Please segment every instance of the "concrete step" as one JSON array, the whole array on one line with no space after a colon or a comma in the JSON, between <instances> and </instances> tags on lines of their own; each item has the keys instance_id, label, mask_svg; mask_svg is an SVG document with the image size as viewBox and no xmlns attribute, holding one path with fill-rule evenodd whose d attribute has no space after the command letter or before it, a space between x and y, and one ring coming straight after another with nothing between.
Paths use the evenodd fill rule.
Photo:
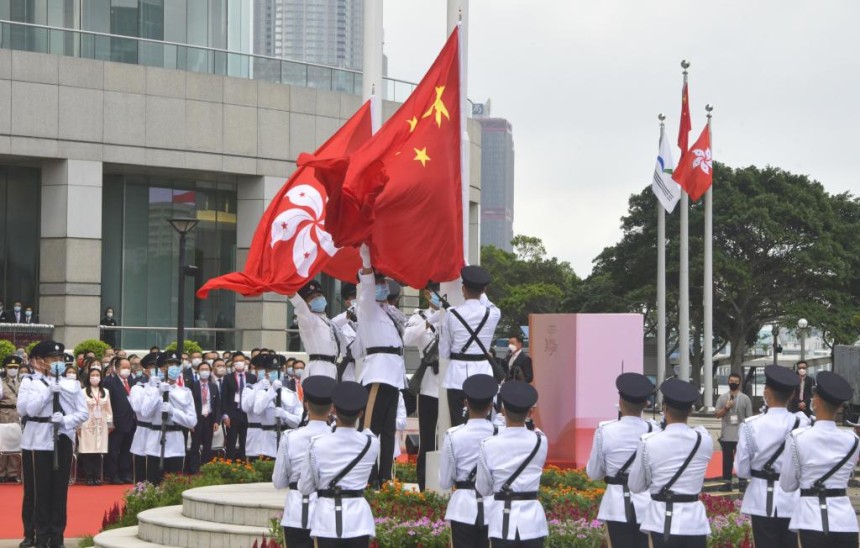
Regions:
<instances>
[{"instance_id":1,"label":"concrete step","mask_svg":"<svg viewBox=\"0 0 860 548\"><path fill-rule=\"evenodd\" d=\"M210 486L188 490L183 493L182 515L188 518L210 522L268 528L271 519L282 513L288 490L276 490L271 483L258 483L256 484Z\"/></svg>"},{"instance_id":2,"label":"concrete step","mask_svg":"<svg viewBox=\"0 0 860 548\"><path fill-rule=\"evenodd\" d=\"M98 534L94 539L94 544L95 548L171 548L164 545L151 543L138 538L138 526L129 527L109 530ZM72 545L77 544L69 544L67 538L67 544Z\"/></svg>"},{"instance_id":3,"label":"concrete step","mask_svg":"<svg viewBox=\"0 0 860 548\"><path fill-rule=\"evenodd\" d=\"M255 541L269 536L269 526L261 527L199 520L187 517L182 514L182 505L150 509L139 514L138 538L153 544L186 548L206 547L217 548L250 547Z\"/></svg>"}]
</instances>

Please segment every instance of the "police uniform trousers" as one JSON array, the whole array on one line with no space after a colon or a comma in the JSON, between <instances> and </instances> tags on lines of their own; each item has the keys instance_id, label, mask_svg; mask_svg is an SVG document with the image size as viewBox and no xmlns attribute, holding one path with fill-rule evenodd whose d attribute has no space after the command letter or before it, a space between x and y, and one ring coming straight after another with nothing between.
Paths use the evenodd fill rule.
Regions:
<instances>
[{"instance_id":1,"label":"police uniform trousers","mask_svg":"<svg viewBox=\"0 0 860 548\"><path fill-rule=\"evenodd\" d=\"M452 520L450 521L452 544L453 548L489 548L488 528L486 525L468 524Z\"/></svg>"},{"instance_id":2,"label":"police uniform trousers","mask_svg":"<svg viewBox=\"0 0 860 548\"><path fill-rule=\"evenodd\" d=\"M24 463L24 496L22 508L22 518L26 538L35 538L37 545L58 546L62 544L67 518L67 498L72 461L73 446L71 440L66 435L60 435L57 442L58 456L58 470L53 470L53 450L46 451L26 450L22 452Z\"/></svg>"},{"instance_id":3,"label":"police uniform trousers","mask_svg":"<svg viewBox=\"0 0 860 548\"><path fill-rule=\"evenodd\" d=\"M663 533L658 533L650 532L650 542L649 546L652 548L706 548L707 544L707 535L671 535L667 543L663 541Z\"/></svg>"},{"instance_id":4,"label":"police uniform trousers","mask_svg":"<svg viewBox=\"0 0 860 548\"><path fill-rule=\"evenodd\" d=\"M626 547L637 548L648 548L648 535L642 532L639 524L635 522L631 523L614 521L606 521L607 534L609 538L609 548L622 548Z\"/></svg>"},{"instance_id":5,"label":"police uniform trousers","mask_svg":"<svg viewBox=\"0 0 860 548\"><path fill-rule=\"evenodd\" d=\"M160 457L154 457L148 456L146 480L155 485L159 485L162 481L165 474L176 473L180 473L183 471L184 457L180 456L176 457L165 457L163 470L160 469Z\"/></svg>"},{"instance_id":6,"label":"police uniform trousers","mask_svg":"<svg viewBox=\"0 0 860 548\"><path fill-rule=\"evenodd\" d=\"M451 427L458 426L467 422L467 419L463 413L465 394L463 390L457 389L446 389L449 411L449 415Z\"/></svg>"},{"instance_id":7,"label":"police uniform trousers","mask_svg":"<svg viewBox=\"0 0 860 548\"><path fill-rule=\"evenodd\" d=\"M108 438L108 452L105 457L104 466L104 475L107 480L125 480L132 477L132 456L130 452L131 447L136 430L136 426L133 425L131 429L127 431L122 431L118 428L109 433Z\"/></svg>"},{"instance_id":8,"label":"police uniform trousers","mask_svg":"<svg viewBox=\"0 0 860 548\"><path fill-rule=\"evenodd\" d=\"M346 538L336 538L316 537L314 540L314 544L315 548L367 548L370 544L370 536L365 535L365 536ZM291 547L288 543L288 547L291 548Z\"/></svg>"},{"instance_id":9,"label":"police uniform trousers","mask_svg":"<svg viewBox=\"0 0 860 548\"><path fill-rule=\"evenodd\" d=\"M190 447L186 461L187 468L189 473L194 474L198 473L202 464L206 464L212 460L212 450L214 417L211 413L205 417L201 415L197 416L197 423L192 433L190 433L191 439Z\"/></svg>"},{"instance_id":10,"label":"police uniform trousers","mask_svg":"<svg viewBox=\"0 0 860 548\"><path fill-rule=\"evenodd\" d=\"M146 481L147 477L148 461L148 457L144 455L133 455L133 467L134 475L133 479L135 483Z\"/></svg>"},{"instance_id":11,"label":"police uniform trousers","mask_svg":"<svg viewBox=\"0 0 860 548\"><path fill-rule=\"evenodd\" d=\"M775 517L769 518L764 516L752 515L751 518L754 541L757 548L780 548L786 546L791 546L793 547L797 545L797 534L789 530L789 523L791 518L783 518Z\"/></svg>"},{"instance_id":12,"label":"police uniform trousers","mask_svg":"<svg viewBox=\"0 0 860 548\"><path fill-rule=\"evenodd\" d=\"M438 398L421 394L418 398L419 445L419 450L417 458L416 467L417 478L419 490L423 492L426 486L426 452L436 450L436 428L438 420L438 414L439 402Z\"/></svg>"},{"instance_id":13,"label":"police uniform trousers","mask_svg":"<svg viewBox=\"0 0 860 548\"><path fill-rule=\"evenodd\" d=\"M283 530L286 548L314 548L314 542L310 535L310 530L292 527L283 526Z\"/></svg>"},{"instance_id":14,"label":"police uniform trousers","mask_svg":"<svg viewBox=\"0 0 860 548\"><path fill-rule=\"evenodd\" d=\"M393 466L397 408L399 399L399 391L396 387L382 383L373 383L366 386L369 393L368 402L360 424L360 430L367 428L369 418L369 429L380 438L380 448L378 465L375 465L370 477L370 483L375 486L391 479L392 466Z\"/></svg>"},{"instance_id":15,"label":"police uniform trousers","mask_svg":"<svg viewBox=\"0 0 860 548\"><path fill-rule=\"evenodd\" d=\"M236 417L235 420L231 419L231 425L226 429L225 442L225 451L227 459L244 459L248 425L247 416L244 412L239 412ZM237 440L238 442L238 450L237 447Z\"/></svg>"},{"instance_id":16,"label":"police uniform trousers","mask_svg":"<svg viewBox=\"0 0 860 548\"><path fill-rule=\"evenodd\" d=\"M860 543L860 538L856 532L831 532L827 535L820 531L800 530L798 532L800 548L857 548Z\"/></svg>"},{"instance_id":17,"label":"police uniform trousers","mask_svg":"<svg viewBox=\"0 0 860 548\"><path fill-rule=\"evenodd\" d=\"M517 532L515 540L505 540L497 538L490 538L490 544L491 548L543 548L545 541L545 537L523 540L519 540L519 532Z\"/></svg>"}]
</instances>

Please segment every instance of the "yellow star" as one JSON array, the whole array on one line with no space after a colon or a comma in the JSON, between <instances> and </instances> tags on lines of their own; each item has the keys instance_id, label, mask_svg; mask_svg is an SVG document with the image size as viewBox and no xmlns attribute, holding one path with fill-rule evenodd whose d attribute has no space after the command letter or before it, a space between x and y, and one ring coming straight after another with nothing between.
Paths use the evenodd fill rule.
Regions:
<instances>
[{"instance_id":1,"label":"yellow star","mask_svg":"<svg viewBox=\"0 0 860 548\"><path fill-rule=\"evenodd\" d=\"M417 117L413 116L411 120L406 120L410 127L410 133L414 131L418 123L418 121Z\"/></svg>"},{"instance_id":2,"label":"yellow star","mask_svg":"<svg viewBox=\"0 0 860 548\"><path fill-rule=\"evenodd\" d=\"M426 162L431 160L426 151L426 147L421 149L414 148L416 155L414 160L422 162L422 167L426 167Z\"/></svg>"},{"instance_id":3,"label":"yellow star","mask_svg":"<svg viewBox=\"0 0 860 548\"><path fill-rule=\"evenodd\" d=\"M441 127L441 119L444 114L446 119L450 120L450 116L444 103L441 98L446 86L435 86L436 98L434 102L428 110L428 111L423 114L422 118L428 117L435 111L435 120L438 127Z\"/></svg>"}]
</instances>

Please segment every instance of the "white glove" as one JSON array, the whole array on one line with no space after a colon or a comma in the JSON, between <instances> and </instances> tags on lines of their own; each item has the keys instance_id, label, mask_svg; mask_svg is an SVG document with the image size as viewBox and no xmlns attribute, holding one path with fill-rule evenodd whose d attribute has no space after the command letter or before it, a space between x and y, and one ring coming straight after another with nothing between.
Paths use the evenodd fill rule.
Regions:
<instances>
[{"instance_id":1,"label":"white glove","mask_svg":"<svg viewBox=\"0 0 860 548\"><path fill-rule=\"evenodd\" d=\"M51 417L51 422L55 424L58 424L62 422L63 418L63 414L60 412L55 412Z\"/></svg>"},{"instance_id":2,"label":"white glove","mask_svg":"<svg viewBox=\"0 0 860 548\"><path fill-rule=\"evenodd\" d=\"M285 420L287 419L287 415L286 411L282 408L276 408L275 411L275 417L278 419Z\"/></svg>"},{"instance_id":3,"label":"white glove","mask_svg":"<svg viewBox=\"0 0 860 548\"><path fill-rule=\"evenodd\" d=\"M280 390L282 388L282 384L280 380L276 380L272 382L272 388L276 391Z\"/></svg>"},{"instance_id":4,"label":"white glove","mask_svg":"<svg viewBox=\"0 0 860 548\"><path fill-rule=\"evenodd\" d=\"M362 267L366 269L371 269L371 258L369 246L365 242L360 246L359 251L362 262Z\"/></svg>"},{"instance_id":5,"label":"white glove","mask_svg":"<svg viewBox=\"0 0 860 548\"><path fill-rule=\"evenodd\" d=\"M153 376L149 378L149 385L154 387L158 386L160 382L157 376Z\"/></svg>"},{"instance_id":6,"label":"white glove","mask_svg":"<svg viewBox=\"0 0 860 548\"><path fill-rule=\"evenodd\" d=\"M259 380L257 384L258 384L261 390L268 390L268 389L271 385L268 379L263 379Z\"/></svg>"},{"instance_id":7,"label":"white glove","mask_svg":"<svg viewBox=\"0 0 860 548\"><path fill-rule=\"evenodd\" d=\"M56 382L51 384L51 389L52 393L56 394L61 392L61 386L59 382Z\"/></svg>"},{"instance_id":8,"label":"white glove","mask_svg":"<svg viewBox=\"0 0 860 548\"><path fill-rule=\"evenodd\" d=\"M172 406L170 403L164 402L161 407L161 411L162 413L166 413L171 416L173 410Z\"/></svg>"},{"instance_id":9,"label":"white glove","mask_svg":"<svg viewBox=\"0 0 860 548\"><path fill-rule=\"evenodd\" d=\"M159 388L159 392L163 394L170 391L170 384L167 382L161 382L158 387Z\"/></svg>"}]
</instances>

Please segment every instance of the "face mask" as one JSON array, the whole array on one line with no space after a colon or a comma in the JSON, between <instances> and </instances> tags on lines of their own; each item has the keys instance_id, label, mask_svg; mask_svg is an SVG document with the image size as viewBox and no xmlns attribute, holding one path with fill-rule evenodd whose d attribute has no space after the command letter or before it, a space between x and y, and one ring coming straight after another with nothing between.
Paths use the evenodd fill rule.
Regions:
<instances>
[{"instance_id":1,"label":"face mask","mask_svg":"<svg viewBox=\"0 0 860 548\"><path fill-rule=\"evenodd\" d=\"M438 308L442 307L441 306L441 301L438 295L434 293L431 293L429 301L433 307Z\"/></svg>"},{"instance_id":2,"label":"face mask","mask_svg":"<svg viewBox=\"0 0 860 548\"><path fill-rule=\"evenodd\" d=\"M126 379L130 376L131 372L129 368L124 368L119 370L119 376L124 379Z\"/></svg>"},{"instance_id":3,"label":"face mask","mask_svg":"<svg viewBox=\"0 0 860 548\"><path fill-rule=\"evenodd\" d=\"M198 367L202 362L203 361L199 358L195 358L191 360L191 365L194 367Z\"/></svg>"},{"instance_id":4,"label":"face mask","mask_svg":"<svg viewBox=\"0 0 860 548\"><path fill-rule=\"evenodd\" d=\"M803 377L805 376L807 372L806 369L799 369L798 372L799 376Z\"/></svg>"},{"instance_id":5,"label":"face mask","mask_svg":"<svg viewBox=\"0 0 860 548\"><path fill-rule=\"evenodd\" d=\"M386 283L385 285L375 285L375 300L378 302L382 302L386 301L389 294L389 289Z\"/></svg>"},{"instance_id":6,"label":"face mask","mask_svg":"<svg viewBox=\"0 0 860 548\"><path fill-rule=\"evenodd\" d=\"M64 376L68 379L73 380L77 380L77 375L73 372L69 373L68 373Z\"/></svg>"},{"instance_id":7,"label":"face mask","mask_svg":"<svg viewBox=\"0 0 860 548\"><path fill-rule=\"evenodd\" d=\"M181 367L183 368L181 369L186 369L186 370L190 368L192 364L188 361L187 360L183 361Z\"/></svg>"},{"instance_id":8,"label":"face mask","mask_svg":"<svg viewBox=\"0 0 860 548\"><path fill-rule=\"evenodd\" d=\"M177 380L180 376L182 372L182 367L176 365L172 365L168 367L167 375L169 380Z\"/></svg>"},{"instance_id":9,"label":"face mask","mask_svg":"<svg viewBox=\"0 0 860 548\"><path fill-rule=\"evenodd\" d=\"M224 376L226 372L226 368L224 367L219 367L214 371L216 371L216 375L220 377Z\"/></svg>"},{"instance_id":10,"label":"face mask","mask_svg":"<svg viewBox=\"0 0 860 548\"><path fill-rule=\"evenodd\" d=\"M32 311L29 311L29 310L25 312L25 316L27 317L31 317L32 315Z\"/></svg>"},{"instance_id":11,"label":"face mask","mask_svg":"<svg viewBox=\"0 0 860 548\"><path fill-rule=\"evenodd\" d=\"M112 318L113 316L113 312L108 312L106 315L107 318Z\"/></svg>"},{"instance_id":12,"label":"face mask","mask_svg":"<svg viewBox=\"0 0 860 548\"><path fill-rule=\"evenodd\" d=\"M54 376L58 376L64 373L66 365L64 361L56 361L51 363L50 368L50 373Z\"/></svg>"},{"instance_id":13,"label":"face mask","mask_svg":"<svg viewBox=\"0 0 860 548\"><path fill-rule=\"evenodd\" d=\"M142 371L135 371L134 373L134 377L136 378L140 378L142 375Z\"/></svg>"},{"instance_id":14,"label":"face mask","mask_svg":"<svg viewBox=\"0 0 860 548\"><path fill-rule=\"evenodd\" d=\"M295 375L294 370L292 367L290 367L286 369L286 372L287 376L292 377L296 376Z\"/></svg>"},{"instance_id":15,"label":"face mask","mask_svg":"<svg viewBox=\"0 0 860 548\"><path fill-rule=\"evenodd\" d=\"M728 385L730 389L731 390L733 391L738 389L740 385L736 383L731 383Z\"/></svg>"},{"instance_id":16,"label":"face mask","mask_svg":"<svg viewBox=\"0 0 860 548\"><path fill-rule=\"evenodd\" d=\"M325 297L319 296L310 301L309 306L312 312L317 313L321 313L325 311L327 304Z\"/></svg>"},{"instance_id":17,"label":"face mask","mask_svg":"<svg viewBox=\"0 0 860 548\"><path fill-rule=\"evenodd\" d=\"M21 311L21 307L19 306L15 306L14 308L14 312L19 313Z\"/></svg>"},{"instance_id":18,"label":"face mask","mask_svg":"<svg viewBox=\"0 0 860 548\"><path fill-rule=\"evenodd\" d=\"M300 378L304 375L303 374L304 369L302 368L298 369L294 369L294 373L295 377Z\"/></svg>"},{"instance_id":19,"label":"face mask","mask_svg":"<svg viewBox=\"0 0 860 548\"><path fill-rule=\"evenodd\" d=\"M156 378L162 380L164 379L164 375L160 369L156 368L151 368L149 376L152 378Z\"/></svg>"},{"instance_id":20,"label":"face mask","mask_svg":"<svg viewBox=\"0 0 860 548\"><path fill-rule=\"evenodd\" d=\"M18 372L19 372L18 368L9 368L8 370L7 368L7 373L10 378L15 378L18 376Z\"/></svg>"},{"instance_id":21,"label":"face mask","mask_svg":"<svg viewBox=\"0 0 860 548\"><path fill-rule=\"evenodd\" d=\"M280 372L278 371L269 371L267 375L270 381L280 380L281 376Z\"/></svg>"},{"instance_id":22,"label":"face mask","mask_svg":"<svg viewBox=\"0 0 860 548\"><path fill-rule=\"evenodd\" d=\"M517 347L515 345L511 344L509 344L508 348L511 353L513 353L517 351Z\"/></svg>"},{"instance_id":23,"label":"face mask","mask_svg":"<svg viewBox=\"0 0 860 548\"><path fill-rule=\"evenodd\" d=\"M236 371L239 372L243 372L245 369L245 363L243 362L235 362L233 366Z\"/></svg>"},{"instance_id":24,"label":"face mask","mask_svg":"<svg viewBox=\"0 0 860 548\"><path fill-rule=\"evenodd\" d=\"M203 380L207 380L210 378L211 372L207 370L205 371L203 371L199 372L200 378Z\"/></svg>"},{"instance_id":25,"label":"face mask","mask_svg":"<svg viewBox=\"0 0 860 548\"><path fill-rule=\"evenodd\" d=\"M90 378L90 384L93 386L97 386L100 384L100 380L102 380L98 377L96 376Z\"/></svg>"}]
</instances>

